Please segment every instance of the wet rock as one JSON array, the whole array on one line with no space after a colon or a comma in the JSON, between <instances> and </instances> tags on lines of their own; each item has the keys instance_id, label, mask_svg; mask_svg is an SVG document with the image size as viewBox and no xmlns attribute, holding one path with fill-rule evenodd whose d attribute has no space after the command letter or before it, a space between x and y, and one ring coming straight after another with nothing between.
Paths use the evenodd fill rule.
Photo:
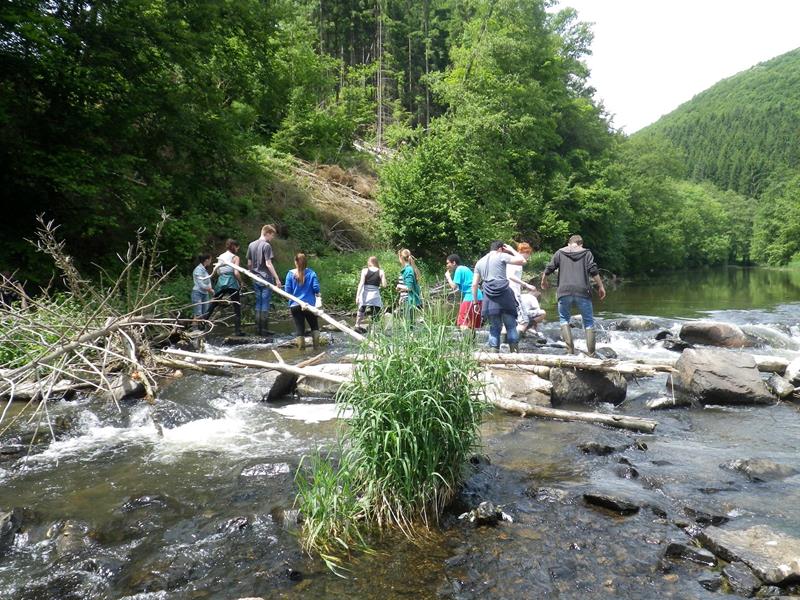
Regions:
<instances>
[{"instance_id":1,"label":"wet rock","mask_svg":"<svg viewBox=\"0 0 800 600\"><path fill-rule=\"evenodd\" d=\"M79 554L83 550L92 544L88 537L88 526L82 522L71 520L63 520L55 523L50 527L46 533L47 538L52 539L57 556L61 557L69 555Z\"/></svg>"},{"instance_id":2,"label":"wet rock","mask_svg":"<svg viewBox=\"0 0 800 600\"><path fill-rule=\"evenodd\" d=\"M240 474L240 479L246 480L265 479L272 479L281 476L290 474L292 469L288 463L264 463L250 466L242 470Z\"/></svg>"},{"instance_id":3,"label":"wet rock","mask_svg":"<svg viewBox=\"0 0 800 600\"><path fill-rule=\"evenodd\" d=\"M217 530L221 533L233 533L237 531L240 531L250 526L249 518L242 516L230 519L221 525Z\"/></svg>"},{"instance_id":4,"label":"wet rock","mask_svg":"<svg viewBox=\"0 0 800 600\"><path fill-rule=\"evenodd\" d=\"M800 385L800 357L797 357L790 362L787 366L784 373L784 377L792 384L796 386Z\"/></svg>"},{"instance_id":5,"label":"wet rock","mask_svg":"<svg viewBox=\"0 0 800 600\"><path fill-rule=\"evenodd\" d=\"M683 340L669 338L664 340L662 345L665 349L679 353L685 350L690 348L694 348L694 345L690 343Z\"/></svg>"},{"instance_id":6,"label":"wet rock","mask_svg":"<svg viewBox=\"0 0 800 600\"><path fill-rule=\"evenodd\" d=\"M764 525L758 525L744 530L726 530L715 527L707 527L698 537L699 541L718 556L730 562L741 561L752 569L761 580L770 585L783 585L800 578L800 539L775 531Z\"/></svg>"},{"instance_id":7,"label":"wet rock","mask_svg":"<svg viewBox=\"0 0 800 600\"><path fill-rule=\"evenodd\" d=\"M588 454L600 456L605 456L614 453L616 449L615 447L593 441L579 444L578 447L584 454Z\"/></svg>"},{"instance_id":8,"label":"wet rock","mask_svg":"<svg viewBox=\"0 0 800 600\"><path fill-rule=\"evenodd\" d=\"M0 442L0 461L7 460L13 460L22 456L25 452L27 447L22 442L22 438L17 436Z\"/></svg>"},{"instance_id":9,"label":"wet rock","mask_svg":"<svg viewBox=\"0 0 800 600\"><path fill-rule=\"evenodd\" d=\"M551 402L554 407L563 404L582 404L605 403L619 404L624 400L627 392L627 381L623 376L617 373L604 373L600 372L558 368L552 368L550 374L550 380L552 384Z\"/></svg>"},{"instance_id":10,"label":"wet rock","mask_svg":"<svg viewBox=\"0 0 800 600\"><path fill-rule=\"evenodd\" d=\"M646 407L651 410L663 410L675 408L684 408L692 405L691 399L685 396L664 396L648 400L645 404Z\"/></svg>"},{"instance_id":11,"label":"wet rock","mask_svg":"<svg viewBox=\"0 0 800 600\"><path fill-rule=\"evenodd\" d=\"M723 581L721 576L717 575L710 576L705 576L699 579L698 582L702 587L709 591L713 592L717 592L721 588Z\"/></svg>"},{"instance_id":12,"label":"wet rock","mask_svg":"<svg viewBox=\"0 0 800 600\"><path fill-rule=\"evenodd\" d=\"M622 515L629 515L637 513L641 507L625 499L605 494L595 493L584 493L583 498L586 503L592 506L596 506L604 508Z\"/></svg>"},{"instance_id":13,"label":"wet rock","mask_svg":"<svg viewBox=\"0 0 800 600\"><path fill-rule=\"evenodd\" d=\"M753 357L748 354L720 350L704 349L688 349L682 353L675 366L679 374L674 377L675 389L679 394L696 400L703 404L720 404L735 405L770 404L775 402L775 397L770 394L760 375Z\"/></svg>"},{"instance_id":14,"label":"wet rock","mask_svg":"<svg viewBox=\"0 0 800 600\"><path fill-rule=\"evenodd\" d=\"M476 454L469 457L469 462L472 466L477 467L487 466L491 464L491 461L488 455L484 454Z\"/></svg>"},{"instance_id":15,"label":"wet rock","mask_svg":"<svg viewBox=\"0 0 800 600\"><path fill-rule=\"evenodd\" d=\"M772 373L766 380L766 385L769 390L778 397L782 399L786 398L792 394L793 394L795 386L787 380L776 373Z\"/></svg>"},{"instance_id":16,"label":"wet rock","mask_svg":"<svg viewBox=\"0 0 800 600\"><path fill-rule=\"evenodd\" d=\"M681 326L680 338L686 342L729 348L740 348L752 345L750 341L741 328L734 324L712 321L694 321L685 323Z\"/></svg>"},{"instance_id":17,"label":"wet rock","mask_svg":"<svg viewBox=\"0 0 800 600\"><path fill-rule=\"evenodd\" d=\"M618 359L618 353L610 347L606 346L596 348L596 354L595 352L597 358L606 359Z\"/></svg>"},{"instance_id":18,"label":"wet rock","mask_svg":"<svg viewBox=\"0 0 800 600\"><path fill-rule=\"evenodd\" d=\"M751 481L762 482L785 479L798 473L796 469L787 465L783 465L767 459L760 458L758 459L736 459L720 465L721 468L742 473L746 475Z\"/></svg>"},{"instance_id":19,"label":"wet rock","mask_svg":"<svg viewBox=\"0 0 800 600\"><path fill-rule=\"evenodd\" d=\"M655 322L649 319L638 317L630 317L632 318L622 319L615 322L616 329L622 331L646 331L655 329L659 326Z\"/></svg>"},{"instance_id":20,"label":"wet rock","mask_svg":"<svg viewBox=\"0 0 800 600\"><path fill-rule=\"evenodd\" d=\"M490 368L482 373L481 378L485 385L485 392L489 400L506 399L519 401L534 405L545 406L551 406L550 393L552 386L551 382L544 379L533 373L523 371L495 368Z\"/></svg>"},{"instance_id":21,"label":"wet rock","mask_svg":"<svg viewBox=\"0 0 800 600\"><path fill-rule=\"evenodd\" d=\"M721 525L729 521L729 516L709 510L686 506L684 508L684 513L691 518L697 523L701 525Z\"/></svg>"},{"instance_id":22,"label":"wet rock","mask_svg":"<svg viewBox=\"0 0 800 600\"><path fill-rule=\"evenodd\" d=\"M146 394L145 387L141 381L126 374L119 374L116 378L111 380L109 390L105 391L102 395L106 400L117 402L129 399L137 399L144 398Z\"/></svg>"},{"instance_id":23,"label":"wet rock","mask_svg":"<svg viewBox=\"0 0 800 600\"><path fill-rule=\"evenodd\" d=\"M313 396L332 396L338 391L340 384L315 378L306 378L297 384L297 391L300 395ZM325 363L327 364L313 365L305 368L309 371L331 375L341 376L347 379L352 377L354 365L349 363Z\"/></svg>"},{"instance_id":24,"label":"wet rock","mask_svg":"<svg viewBox=\"0 0 800 600\"><path fill-rule=\"evenodd\" d=\"M774 586L762 586L756 594L756 597L761 598L769 598L782 597L784 593L780 587Z\"/></svg>"},{"instance_id":25,"label":"wet rock","mask_svg":"<svg viewBox=\"0 0 800 600\"><path fill-rule=\"evenodd\" d=\"M797 350L797 343L790 337L792 336L778 330L772 326L753 324L748 324L741 327L746 336L750 339L753 345L762 346L767 346L773 349L780 349Z\"/></svg>"},{"instance_id":26,"label":"wet rock","mask_svg":"<svg viewBox=\"0 0 800 600\"><path fill-rule=\"evenodd\" d=\"M491 502L487 501L483 501L475 508L459 515L458 519L466 519L477 526L493 526L497 524L501 521L513 522L513 518L502 510L503 506L495 505Z\"/></svg>"},{"instance_id":27,"label":"wet rock","mask_svg":"<svg viewBox=\"0 0 800 600\"><path fill-rule=\"evenodd\" d=\"M638 479L639 475L638 471L635 467L625 464L627 465L618 465L615 469L615 474L621 478L630 480L634 479Z\"/></svg>"},{"instance_id":28,"label":"wet rock","mask_svg":"<svg viewBox=\"0 0 800 600\"><path fill-rule=\"evenodd\" d=\"M654 339L658 341L664 340L669 338L673 338L674 336L673 332L669 330L662 330L655 334Z\"/></svg>"},{"instance_id":29,"label":"wet rock","mask_svg":"<svg viewBox=\"0 0 800 600\"><path fill-rule=\"evenodd\" d=\"M716 566L717 560L713 553L703 548L680 542L674 541L669 543L665 551L665 557L670 558L687 560L708 566Z\"/></svg>"},{"instance_id":30,"label":"wet rock","mask_svg":"<svg viewBox=\"0 0 800 600\"><path fill-rule=\"evenodd\" d=\"M726 578L731 589L734 593L747 597L752 596L761 586L761 581L756 577L751 569L741 562L734 562L723 567L723 574Z\"/></svg>"},{"instance_id":31,"label":"wet rock","mask_svg":"<svg viewBox=\"0 0 800 600\"><path fill-rule=\"evenodd\" d=\"M13 544L16 533L20 530L22 523L22 511L19 509L13 509L6 512L0 510L0 558L10 549Z\"/></svg>"},{"instance_id":32,"label":"wet rock","mask_svg":"<svg viewBox=\"0 0 800 600\"><path fill-rule=\"evenodd\" d=\"M531 488L526 490L525 494L533 498L539 502L546 503L562 503L568 501L569 497L568 492L562 489L545 487L541 487L539 488Z\"/></svg>"}]
</instances>

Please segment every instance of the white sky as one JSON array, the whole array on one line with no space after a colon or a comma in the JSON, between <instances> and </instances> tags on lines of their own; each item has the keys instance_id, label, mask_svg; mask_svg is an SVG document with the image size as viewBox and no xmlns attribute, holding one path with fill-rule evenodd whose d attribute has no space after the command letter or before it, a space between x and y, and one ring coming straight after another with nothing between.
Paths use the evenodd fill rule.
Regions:
<instances>
[{"instance_id":1,"label":"white sky","mask_svg":"<svg viewBox=\"0 0 800 600\"><path fill-rule=\"evenodd\" d=\"M560 5L576 8L580 21L593 22L594 42L587 63L591 70L590 84L597 89L595 98L603 102L608 113L614 116L613 126L630 134L654 121L720 80L800 46L800 0L560 0Z\"/></svg>"}]
</instances>

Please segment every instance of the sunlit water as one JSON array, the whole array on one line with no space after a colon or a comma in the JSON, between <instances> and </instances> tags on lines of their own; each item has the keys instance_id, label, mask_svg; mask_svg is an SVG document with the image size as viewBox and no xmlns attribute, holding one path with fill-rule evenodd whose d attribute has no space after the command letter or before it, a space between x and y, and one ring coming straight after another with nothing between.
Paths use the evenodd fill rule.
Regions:
<instances>
[{"instance_id":1,"label":"sunlit water","mask_svg":"<svg viewBox=\"0 0 800 600\"><path fill-rule=\"evenodd\" d=\"M24 599L107 598L165 599L262 597L267 598L702 598L715 596L697 583L710 570L687 562L663 562L666 541L689 539L674 523L687 522L686 507L729 518L736 527L762 523L800 537L800 476L758 484L719 466L735 458L766 458L800 470L800 417L797 406L692 409L650 413L643 402L668 393L664 376L630 383L624 405L597 409L658 419L659 425L654 435L640 435L583 424L524 419L494 412L483 426L484 451L490 463L472 468L467 484L440 526L415 545L395 535L375 541L376 554L353 556L347 580L332 575L318 561L302 555L292 526L293 476L301 457L331 445L338 429L337 410L329 399L289 400L272 405L259 402L275 375L257 372L229 379L192 373L164 384L155 405L135 403L120 407L84 399L50 407L50 419L59 423L56 442L43 430L27 455L9 455L0 462L0 508L21 508L24 527L0 565L0 598ZM796 356L800 347L800 272L731 269L669 276L611 287L606 301L598 305L603 341L623 357L674 358L649 332L621 332L609 327L613 318L644 315L677 332L684 318L711 318L735 322L771 341L757 352ZM621 518L586 506L580 496L589 491L619 494L645 507L635 515ZM485 499L504 506L515 522L479 529L456 517ZM2 439L5 447L29 443L36 422L13 427ZM254 345L229 349L213 345L210 350L272 361L272 354ZM585 455L577 446L593 440L618 449L608 456ZM345 352L348 344L337 336L331 350ZM559 326L551 321L544 330L554 341ZM554 317L553 297L547 295L542 304ZM633 446L636 441L646 442L646 451Z\"/></svg>"}]
</instances>

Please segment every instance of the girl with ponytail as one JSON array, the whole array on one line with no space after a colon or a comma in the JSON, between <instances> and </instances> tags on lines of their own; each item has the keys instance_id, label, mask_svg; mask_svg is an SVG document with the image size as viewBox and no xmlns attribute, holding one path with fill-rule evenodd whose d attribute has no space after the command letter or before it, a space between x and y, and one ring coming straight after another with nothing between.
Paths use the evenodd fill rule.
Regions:
<instances>
[{"instance_id":1,"label":"girl with ponytail","mask_svg":"<svg viewBox=\"0 0 800 600\"><path fill-rule=\"evenodd\" d=\"M400 302L404 317L410 318L414 309L420 308L422 304L421 293L419 284L420 274L415 262L414 258L409 249L401 249L398 253L398 259L402 268L398 280L396 288L400 293Z\"/></svg>"}]
</instances>

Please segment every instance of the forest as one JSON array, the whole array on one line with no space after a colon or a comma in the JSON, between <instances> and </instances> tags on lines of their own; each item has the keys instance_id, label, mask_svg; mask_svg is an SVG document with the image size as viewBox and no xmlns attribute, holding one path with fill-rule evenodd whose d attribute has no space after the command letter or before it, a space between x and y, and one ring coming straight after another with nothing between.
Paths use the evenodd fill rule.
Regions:
<instances>
[{"instance_id":1,"label":"forest","mask_svg":"<svg viewBox=\"0 0 800 600\"><path fill-rule=\"evenodd\" d=\"M649 129L630 137L614 129L603 105L594 100L585 59L591 52L592 30L573 9L545 0L222 0L18 0L0 7L0 188L6 213L0 225L0 267L28 280L46 282L51 271L30 243L38 214L54 221L79 262L110 266L142 227L152 227L164 210L172 216L163 229L163 262L188 267L193 256L233 234L253 238L261 221L288 224L299 245L322 255L337 250L320 242L312 211L276 192L276 182L290 180L292 159L376 173L380 232L359 243L384 249L406 246L419 256L438 260L453 250L473 259L495 238L523 240L546 252L559 247L571 233L580 232L604 268L623 275L732 263L782 264L798 260L797 141L796 77L776 77L770 69L795 66L799 55L793 52L744 74L749 83L736 88L736 77L722 83L691 102Z\"/></svg>"}]
</instances>

